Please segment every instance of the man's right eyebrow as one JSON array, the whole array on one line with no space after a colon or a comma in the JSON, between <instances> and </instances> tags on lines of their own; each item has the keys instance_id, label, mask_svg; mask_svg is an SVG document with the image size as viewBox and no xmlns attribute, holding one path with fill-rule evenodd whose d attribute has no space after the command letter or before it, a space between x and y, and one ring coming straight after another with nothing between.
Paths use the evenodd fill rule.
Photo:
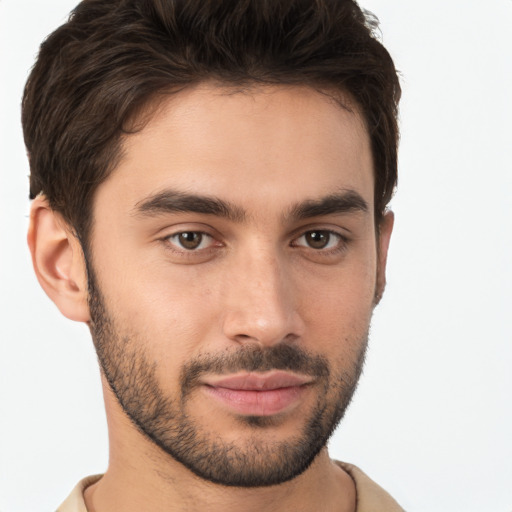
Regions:
<instances>
[{"instance_id":1,"label":"man's right eyebrow","mask_svg":"<svg viewBox=\"0 0 512 512\"><path fill-rule=\"evenodd\" d=\"M216 216L225 218L234 222L243 222L246 218L245 212L240 208L216 197L203 195L191 194L173 190L167 189L143 199L136 204L132 212L133 216L149 217L172 213L187 213L191 212L196 213Z\"/></svg>"}]
</instances>

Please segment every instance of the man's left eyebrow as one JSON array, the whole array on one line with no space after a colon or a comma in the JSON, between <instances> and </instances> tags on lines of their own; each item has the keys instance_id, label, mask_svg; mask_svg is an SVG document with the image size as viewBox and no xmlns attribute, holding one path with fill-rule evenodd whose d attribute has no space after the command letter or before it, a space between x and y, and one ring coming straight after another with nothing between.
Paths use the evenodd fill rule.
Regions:
<instances>
[{"instance_id":1,"label":"man's left eyebrow","mask_svg":"<svg viewBox=\"0 0 512 512\"><path fill-rule=\"evenodd\" d=\"M320 216L342 214L356 212L361 212L365 213L369 211L368 203L364 200L360 194L353 190L349 190L338 193L332 194L317 200L308 200L294 206L289 213L289 217L293 219L300 220Z\"/></svg>"}]
</instances>

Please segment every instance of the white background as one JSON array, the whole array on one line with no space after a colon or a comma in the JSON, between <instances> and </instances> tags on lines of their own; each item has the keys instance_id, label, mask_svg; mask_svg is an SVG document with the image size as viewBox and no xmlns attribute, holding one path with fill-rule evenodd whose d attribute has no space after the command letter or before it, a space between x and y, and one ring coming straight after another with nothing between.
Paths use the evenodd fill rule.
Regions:
<instances>
[{"instance_id":1,"label":"white background","mask_svg":"<svg viewBox=\"0 0 512 512\"><path fill-rule=\"evenodd\" d=\"M353 405L330 444L332 456L357 464L398 499L408 511L460 512L512 512L512 65L512 0L363 0L362 5L379 15L384 40L403 76L402 135L399 190L392 204L396 214L396 226L391 249L387 292L375 315L367 367ZM42 39L62 22L75 1L0 0L1 99L0 226L0 507L3 512L53 511L81 477L104 470L107 463L106 427L96 363L87 328L64 319L41 291L32 273L25 241L28 208L28 168L19 121L19 106L23 85Z\"/></svg>"}]
</instances>

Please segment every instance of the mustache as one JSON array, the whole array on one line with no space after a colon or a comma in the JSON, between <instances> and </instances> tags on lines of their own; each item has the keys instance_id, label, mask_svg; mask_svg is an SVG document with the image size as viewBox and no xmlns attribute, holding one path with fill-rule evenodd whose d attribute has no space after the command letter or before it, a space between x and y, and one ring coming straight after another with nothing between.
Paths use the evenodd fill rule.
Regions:
<instances>
[{"instance_id":1,"label":"mustache","mask_svg":"<svg viewBox=\"0 0 512 512\"><path fill-rule=\"evenodd\" d=\"M229 354L204 355L186 364L182 369L180 379L183 398L198 384L201 377L205 374L225 375L242 371L251 372L263 372L273 370L287 370L318 378L327 378L330 373L328 361L325 357L312 354L296 346L285 344L279 344L266 348L261 348L257 346L247 346Z\"/></svg>"}]
</instances>

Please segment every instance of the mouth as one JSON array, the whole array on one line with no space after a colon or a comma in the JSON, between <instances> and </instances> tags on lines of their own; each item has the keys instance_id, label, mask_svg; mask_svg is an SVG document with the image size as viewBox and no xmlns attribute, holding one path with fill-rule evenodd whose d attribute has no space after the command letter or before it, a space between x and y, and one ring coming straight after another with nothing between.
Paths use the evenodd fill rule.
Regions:
<instances>
[{"instance_id":1,"label":"mouth","mask_svg":"<svg viewBox=\"0 0 512 512\"><path fill-rule=\"evenodd\" d=\"M216 376L204 379L203 388L207 394L229 410L238 414L256 416L270 416L289 410L299 403L301 397L314 380L312 377L281 371L271 371L263 373L244 373L227 376Z\"/></svg>"}]
</instances>

